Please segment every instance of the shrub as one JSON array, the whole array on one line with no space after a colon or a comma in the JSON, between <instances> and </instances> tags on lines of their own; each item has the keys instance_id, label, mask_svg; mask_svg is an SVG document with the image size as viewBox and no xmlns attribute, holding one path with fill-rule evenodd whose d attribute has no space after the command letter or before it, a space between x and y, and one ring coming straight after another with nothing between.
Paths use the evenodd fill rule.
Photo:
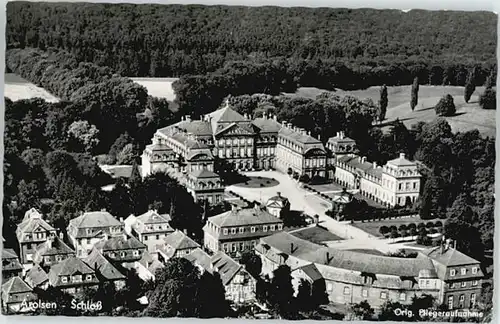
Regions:
<instances>
[{"instance_id":1,"label":"shrub","mask_svg":"<svg viewBox=\"0 0 500 324\"><path fill-rule=\"evenodd\" d=\"M404 224L403 224L399 226L399 231L405 231L407 228L408 227Z\"/></svg>"},{"instance_id":2,"label":"shrub","mask_svg":"<svg viewBox=\"0 0 500 324\"><path fill-rule=\"evenodd\" d=\"M404 237L408 236L408 232L405 230L400 230L400 233L402 237Z\"/></svg>"},{"instance_id":3,"label":"shrub","mask_svg":"<svg viewBox=\"0 0 500 324\"><path fill-rule=\"evenodd\" d=\"M436 221L434 224L435 227L442 227L443 225L444 224L440 221Z\"/></svg>"},{"instance_id":4,"label":"shrub","mask_svg":"<svg viewBox=\"0 0 500 324\"><path fill-rule=\"evenodd\" d=\"M416 224L415 223L411 223L407 225L407 229L413 229L411 228L415 229L416 228Z\"/></svg>"},{"instance_id":5,"label":"shrub","mask_svg":"<svg viewBox=\"0 0 500 324\"><path fill-rule=\"evenodd\" d=\"M492 89L486 89L482 95L481 95L479 100L480 106L484 109L496 109L496 91Z\"/></svg>"},{"instance_id":6,"label":"shrub","mask_svg":"<svg viewBox=\"0 0 500 324\"><path fill-rule=\"evenodd\" d=\"M451 95L447 94L447 95L440 99L440 101L436 104L435 109L437 115L440 116L453 116L456 112L456 108L455 106L453 97Z\"/></svg>"},{"instance_id":7,"label":"shrub","mask_svg":"<svg viewBox=\"0 0 500 324\"><path fill-rule=\"evenodd\" d=\"M264 184L262 183L260 183L260 187L264 187Z\"/></svg>"},{"instance_id":8,"label":"shrub","mask_svg":"<svg viewBox=\"0 0 500 324\"><path fill-rule=\"evenodd\" d=\"M423 223L419 223L417 226L418 229L423 228L425 228L425 224Z\"/></svg>"},{"instance_id":9,"label":"shrub","mask_svg":"<svg viewBox=\"0 0 500 324\"><path fill-rule=\"evenodd\" d=\"M434 225L435 227L434 222L427 222L425 225L426 228L429 229L434 227Z\"/></svg>"},{"instance_id":10,"label":"shrub","mask_svg":"<svg viewBox=\"0 0 500 324\"><path fill-rule=\"evenodd\" d=\"M383 235L387 234L389 232L389 228L386 226L384 225L379 228L379 233Z\"/></svg>"}]
</instances>

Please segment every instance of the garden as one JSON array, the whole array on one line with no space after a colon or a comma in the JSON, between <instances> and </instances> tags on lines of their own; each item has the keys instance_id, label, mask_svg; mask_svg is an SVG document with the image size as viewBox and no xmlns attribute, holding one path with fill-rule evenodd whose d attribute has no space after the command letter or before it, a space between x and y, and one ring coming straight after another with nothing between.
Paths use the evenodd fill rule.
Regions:
<instances>
[{"instance_id":1,"label":"garden","mask_svg":"<svg viewBox=\"0 0 500 324\"><path fill-rule=\"evenodd\" d=\"M276 186L280 183L275 179L274 178L260 177L262 176L255 177L249 176L251 177L245 177L245 179L241 182L234 184L235 186L249 188L267 188Z\"/></svg>"}]
</instances>

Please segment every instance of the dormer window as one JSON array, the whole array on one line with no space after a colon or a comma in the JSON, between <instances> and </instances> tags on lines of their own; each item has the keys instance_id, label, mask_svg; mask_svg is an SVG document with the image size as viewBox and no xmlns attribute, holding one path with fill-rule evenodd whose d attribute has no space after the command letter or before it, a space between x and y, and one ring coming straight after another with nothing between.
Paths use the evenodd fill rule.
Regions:
<instances>
[{"instance_id":1,"label":"dormer window","mask_svg":"<svg viewBox=\"0 0 500 324\"><path fill-rule=\"evenodd\" d=\"M275 225L270 225L270 231L275 231Z\"/></svg>"},{"instance_id":2,"label":"dormer window","mask_svg":"<svg viewBox=\"0 0 500 324\"><path fill-rule=\"evenodd\" d=\"M266 225L263 226L263 231L266 232L268 231L268 226Z\"/></svg>"},{"instance_id":3,"label":"dormer window","mask_svg":"<svg viewBox=\"0 0 500 324\"><path fill-rule=\"evenodd\" d=\"M256 228L257 227L253 226L251 228L251 233L255 233L256 232Z\"/></svg>"},{"instance_id":4,"label":"dormer window","mask_svg":"<svg viewBox=\"0 0 500 324\"><path fill-rule=\"evenodd\" d=\"M122 251L121 253L120 251L120 257L125 257L126 255L126 253Z\"/></svg>"},{"instance_id":5,"label":"dormer window","mask_svg":"<svg viewBox=\"0 0 500 324\"><path fill-rule=\"evenodd\" d=\"M231 228L231 234L236 234L236 228Z\"/></svg>"},{"instance_id":6,"label":"dormer window","mask_svg":"<svg viewBox=\"0 0 500 324\"><path fill-rule=\"evenodd\" d=\"M475 274L479 273L478 272L478 268L477 267L473 267L472 269L472 273Z\"/></svg>"},{"instance_id":7,"label":"dormer window","mask_svg":"<svg viewBox=\"0 0 500 324\"><path fill-rule=\"evenodd\" d=\"M452 277L456 275L456 270L455 269L451 269L450 272L450 276L452 276Z\"/></svg>"},{"instance_id":8,"label":"dormer window","mask_svg":"<svg viewBox=\"0 0 500 324\"><path fill-rule=\"evenodd\" d=\"M226 228L223 229L223 234L226 235L228 235L228 229Z\"/></svg>"},{"instance_id":9,"label":"dormer window","mask_svg":"<svg viewBox=\"0 0 500 324\"><path fill-rule=\"evenodd\" d=\"M244 233L244 227L240 227L239 229L239 233L241 234Z\"/></svg>"},{"instance_id":10,"label":"dormer window","mask_svg":"<svg viewBox=\"0 0 500 324\"><path fill-rule=\"evenodd\" d=\"M138 250L134 250L133 253L134 256L139 256L139 251Z\"/></svg>"},{"instance_id":11,"label":"dormer window","mask_svg":"<svg viewBox=\"0 0 500 324\"><path fill-rule=\"evenodd\" d=\"M91 274L87 274L86 277L86 281L91 281L93 278Z\"/></svg>"},{"instance_id":12,"label":"dormer window","mask_svg":"<svg viewBox=\"0 0 500 324\"><path fill-rule=\"evenodd\" d=\"M465 275L467 271L466 268L461 268L461 275Z\"/></svg>"},{"instance_id":13,"label":"dormer window","mask_svg":"<svg viewBox=\"0 0 500 324\"><path fill-rule=\"evenodd\" d=\"M61 282L63 283L67 283L68 280L66 276L62 276L61 278Z\"/></svg>"},{"instance_id":14,"label":"dormer window","mask_svg":"<svg viewBox=\"0 0 500 324\"><path fill-rule=\"evenodd\" d=\"M283 229L283 225L282 224L278 224L278 230L282 230Z\"/></svg>"}]
</instances>

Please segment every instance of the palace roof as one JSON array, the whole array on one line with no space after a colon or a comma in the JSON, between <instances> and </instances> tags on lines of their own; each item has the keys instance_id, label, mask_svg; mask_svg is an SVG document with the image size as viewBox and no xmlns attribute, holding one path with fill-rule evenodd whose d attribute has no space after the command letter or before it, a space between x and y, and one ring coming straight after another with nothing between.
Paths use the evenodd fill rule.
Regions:
<instances>
[{"instance_id":1,"label":"palace roof","mask_svg":"<svg viewBox=\"0 0 500 324\"><path fill-rule=\"evenodd\" d=\"M401 153L399 157L395 159L389 161L386 163L395 166L416 166L416 162L406 159L405 154L403 153Z\"/></svg>"},{"instance_id":2,"label":"palace roof","mask_svg":"<svg viewBox=\"0 0 500 324\"><path fill-rule=\"evenodd\" d=\"M451 247L444 249L444 253L439 245L438 246L421 252L436 261L446 266L450 267L455 266L475 264L479 264L480 262Z\"/></svg>"},{"instance_id":3,"label":"palace roof","mask_svg":"<svg viewBox=\"0 0 500 324\"><path fill-rule=\"evenodd\" d=\"M202 170L198 170L190 171L189 174L193 177L199 179L210 179L215 178L220 179L219 175L213 172L206 169L200 169Z\"/></svg>"},{"instance_id":4,"label":"palace roof","mask_svg":"<svg viewBox=\"0 0 500 324\"><path fill-rule=\"evenodd\" d=\"M311 262L321 266L326 266L364 273L382 274L403 277L418 277L421 269L427 269L435 278L437 275L430 259L405 258L399 258L375 255L345 250L338 250L319 245L303 240L285 232L281 232L270 236L262 238L259 249L267 250L266 246L278 250L280 254L287 256L292 256L305 262Z\"/></svg>"},{"instance_id":5,"label":"palace roof","mask_svg":"<svg viewBox=\"0 0 500 324\"><path fill-rule=\"evenodd\" d=\"M321 141L309 135L303 131L293 129L289 127L282 127L279 132L279 135L284 137L297 144L303 147L307 146L307 148L316 148L320 149L324 151L325 149Z\"/></svg>"},{"instance_id":6,"label":"palace roof","mask_svg":"<svg viewBox=\"0 0 500 324\"><path fill-rule=\"evenodd\" d=\"M275 133L277 134L283 126L277 121L271 118L261 118L263 117L254 119L253 124L259 128L260 129L260 133Z\"/></svg>"}]
</instances>

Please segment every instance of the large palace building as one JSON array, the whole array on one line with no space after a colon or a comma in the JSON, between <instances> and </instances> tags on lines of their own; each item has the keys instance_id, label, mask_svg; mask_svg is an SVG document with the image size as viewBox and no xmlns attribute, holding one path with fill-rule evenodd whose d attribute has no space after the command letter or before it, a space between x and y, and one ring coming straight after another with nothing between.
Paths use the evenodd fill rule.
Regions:
<instances>
[{"instance_id":1,"label":"large palace building","mask_svg":"<svg viewBox=\"0 0 500 324\"><path fill-rule=\"evenodd\" d=\"M151 144L147 146L142 155L142 175L146 176L157 171L164 171L178 178L196 198L203 198L215 203L222 199L224 188L214 168L216 159L224 160L238 170L268 170L273 169L297 176L306 175L310 177L318 176L334 180L346 187L357 190L362 194L388 206L402 205L417 200L420 188L420 177L416 163L408 160L402 155L398 158L390 161L383 167L366 161L366 158L358 156L355 141L347 137L341 132L326 141L326 145L319 139L312 136L308 131L296 127L285 121L279 122L276 116L267 116L251 119L246 115L239 114L226 103L224 107L194 121L188 116L184 116L180 122L157 130Z\"/></svg>"},{"instance_id":2,"label":"large palace building","mask_svg":"<svg viewBox=\"0 0 500 324\"><path fill-rule=\"evenodd\" d=\"M447 243L418 253L417 258L399 258L331 248L316 244L296 237L286 232L282 232L262 238L255 248L256 254L262 259L262 274L272 276L274 270L281 265L287 265L291 268L292 282L297 291L301 279L313 284L317 281L323 281L330 301L335 303L346 304L358 303L367 300L371 306L379 308L388 300L400 302L402 304L411 304L413 297L427 294L435 297L439 304L444 304L449 309L472 309L476 307L483 277L479 262L453 248Z\"/></svg>"}]
</instances>

